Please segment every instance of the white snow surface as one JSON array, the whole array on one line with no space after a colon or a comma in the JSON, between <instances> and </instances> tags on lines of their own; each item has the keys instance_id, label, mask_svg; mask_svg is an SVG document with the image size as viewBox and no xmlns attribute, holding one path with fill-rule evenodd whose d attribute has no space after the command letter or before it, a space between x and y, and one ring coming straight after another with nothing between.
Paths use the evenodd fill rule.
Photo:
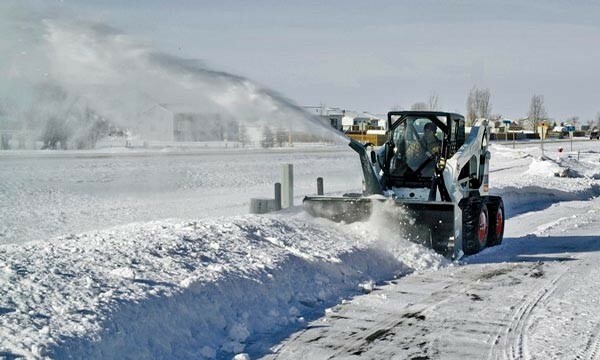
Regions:
<instances>
[{"instance_id":1,"label":"white snow surface","mask_svg":"<svg viewBox=\"0 0 600 360\"><path fill-rule=\"evenodd\" d=\"M316 177L325 177L325 191L347 191L360 189L361 181L360 167L352 150L336 147L310 149L295 147L266 151L258 149L203 150L163 153L150 149L145 152L139 149L117 153L107 153L103 150L88 152L76 151L0 152L0 243L17 243L106 228L118 225L171 218L185 219L212 216L228 216L248 213L250 197L273 196L273 184L280 180L282 164L289 163L294 165L296 200L299 204L302 195L316 192Z\"/></svg>"},{"instance_id":2,"label":"white snow surface","mask_svg":"<svg viewBox=\"0 0 600 360\"><path fill-rule=\"evenodd\" d=\"M168 209L176 208L178 199L192 197L181 206L204 200L185 188L189 184L202 195L218 188L226 200L220 211L240 214L226 217L189 216L191 212L181 212L181 219L160 219L170 212L155 209L161 201L128 204L113 193L130 194L122 188L124 174L133 174L134 184L143 183L143 172L138 172L139 163L129 158L126 166L111 157L98 169L95 162L79 162L87 172L65 185L54 197L52 182L65 182L58 170L43 170L45 180L39 181L35 169L40 159L25 163L9 159L20 171L0 192L3 207L17 212L18 216L3 212L0 224L7 244L0 245L0 358L196 358L248 358L265 353L286 336L322 315L327 308L375 289L380 282L413 273L456 267L442 257L405 239L408 235L375 220L347 225L311 218L297 209L264 216L244 215L239 198L271 187L260 184L277 180L277 167L247 158L254 168L252 176L240 178L235 167L219 167L227 157L216 155L217 159L207 160L211 168L204 177L202 163L194 163L193 172L181 177L160 176L169 179L183 179L184 183L167 181L169 191L161 194L160 183L141 192L157 191L159 199L166 199ZM578 160L573 157L543 161L536 148L515 149L493 145L490 179L493 193L504 196L509 218L522 229L534 226L528 236L538 236L562 230L564 224L580 224L582 233L595 232L598 213L594 207L579 206L584 213L573 220L560 202L584 203L600 194L598 149L583 149ZM298 173L317 174L314 164L328 164L328 171L335 174L334 191L340 191L344 179L355 179L357 166L348 167L349 159L325 151L296 156ZM74 192L74 184L93 179L93 185L105 189L95 176L105 173L112 195L88 195L86 185ZM551 222L536 223L528 215L541 211L557 211ZM196 211L221 205L218 195L195 207ZM66 225L55 218L53 208L72 212ZM574 169L564 177L549 176L549 169ZM487 250L501 257L507 245ZM50 204L36 199L41 193L51 197ZM128 210L114 212L110 204L116 203ZM60 202L73 197L73 207ZM188 157L177 168L184 172ZM109 218L130 213L124 220ZM205 178L214 183L204 189ZM86 219L83 227L77 224L79 219ZM310 171L300 169L302 165L311 167ZM361 185L349 184L351 190ZM147 217L161 220L147 222Z\"/></svg>"},{"instance_id":3,"label":"white snow surface","mask_svg":"<svg viewBox=\"0 0 600 360\"><path fill-rule=\"evenodd\" d=\"M167 221L131 224L110 229L57 238L44 242L4 245L0 249L0 348L5 356L94 358L119 357L211 358L244 351L255 334L270 333L276 337L278 332L301 326L304 318L314 316L325 308L361 291L360 283L392 278L416 270L445 264L447 260L416 245L399 239L403 253L396 254L379 245L375 236L361 225L346 227L308 218L303 214L278 216L248 216L206 219L196 222Z\"/></svg>"}]
</instances>

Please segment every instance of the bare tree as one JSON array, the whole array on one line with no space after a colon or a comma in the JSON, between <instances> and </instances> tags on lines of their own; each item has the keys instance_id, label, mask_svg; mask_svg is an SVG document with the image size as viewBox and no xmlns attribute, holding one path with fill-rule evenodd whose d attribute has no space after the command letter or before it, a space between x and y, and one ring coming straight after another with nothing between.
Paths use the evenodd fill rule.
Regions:
<instances>
[{"instance_id":1,"label":"bare tree","mask_svg":"<svg viewBox=\"0 0 600 360\"><path fill-rule=\"evenodd\" d=\"M428 110L432 111L436 111L439 110L439 98L437 94L436 93L432 93L429 97L427 107L428 105Z\"/></svg>"},{"instance_id":2,"label":"bare tree","mask_svg":"<svg viewBox=\"0 0 600 360\"><path fill-rule=\"evenodd\" d=\"M415 102L411 107L411 111L424 111L428 110L428 106L426 103L422 102Z\"/></svg>"},{"instance_id":3,"label":"bare tree","mask_svg":"<svg viewBox=\"0 0 600 360\"><path fill-rule=\"evenodd\" d=\"M250 141L246 126L243 122L239 122L238 133L238 140L241 144L244 148L249 142Z\"/></svg>"},{"instance_id":4,"label":"bare tree","mask_svg":"<svg viewBox=\"0 0 600 360\"><path fill-rule=\"evenodd\" d=\"M67 141L70 136L71 132L64 118L50 117L46 123L42 133L41 139L44 143L42 149L56 149L60 148L66 150L67 148Z\"/></svg>"},{"instance_id":5,"label":"bare tree","mask_svg":"<svg viewBox=\"0 0 600 360\"><path fill-rule=\"evenodd\" d=\"M112 124L107 119L103 117L90 107L86 105L82 111L76 114L76 118L73 122L77 124L74 131L73 140L75 148L80 149L91 149L95 148L97 142L102 138L109 135Z\"/></svg>"},{"instance_id":6,"label":"bare tree","mask_svg":"<svg viewBox=\"0 0 600 360\"><path fill-rule=\"evenodd\" d=\"M6 133L1 132L2 129L7 127L7 124L5 122L5 118L8 114L8 110L7 112L6 107L4 104L3 99L0 99L0 150L6 150L10 149L10 135Z\"/></svg>"},{"instance_id":7,"label":"bare tree","mask_svg":"<svg viewBox=\"0 0 600 360\"><path fill-rule=\"evenodd\" d=\"M588 129L593 129L596 124L596 119L594 118L590 119L589 119L585 122L585 126L586 125Z\"/></svg>"},{"instance_id":8,"label":"bare tree","mask_svg":"<svg viewBox=\"0 0 600 360\"><path fill-rule=\"evenodd\" d=\"M531 101L527 120L528 124L533 128L534 133L537 133L537 129L540 122L547 120L547 113L545 109L544 103L544 99L543 95L534 94L531 99Z\"/></svg>"},{"instance_id":9,"label":"bare tree","mask_svg":"<svg viewBox=\"0 0 600 360\"><path fill-rule=\"evenodd\" d=\"M568 118L567 117L566 121L569 125L570 124L574 126L579 124L579 120L580 120L579 116L572 116Z\"/></svg>"},{"instance_id":10,"label":"bare tree","mask_svg":"<svg viewBox=\"0 0 600 360\"><path fill-rule=\"evenodd\" d=\"M215 119L214 122L214 135L218 141L223 141L225 138L225 128L222 121L220 114L217 114Z\"/></svg>"},{"instance_id":11,"label":"bare tree","mask_svg":"<svg viewBox=\"0 0 600 360\"><path fill-rule=\"evenodd\" d=\"M264 148L271 148L273 147L275 143L275 139L274 134L270 127L266 124L263 128L262 135L261 146Z\"/></svg>"},{"instance_id":12,"label":"bare tree","mask_svg":"<svg viewBox=\"0 0 600 360\"><path fill-rule=\"evenodd\" d=\"M427 101L428 102L416 102L411 106L410 110L413 111L435 111L439 110L439 98L437 94L432 92ZM392 110L401 110L403 109L399 106L395 106Z\"/></svg>"},{"instance_id":13,"label":"bare tree","mask_svg":"<svg viewBox=\"0 0 600 360\"><path fill-rule=\"evenodd\" d=\"M10 142L11 136L8 134L4 133L0 133L0 150L8 150L12 147L10 147Z\"/></svg>"},{"instance_id":14,"label":"bare tree","mask_svg":"<svg viewBox=\"0 0 600 360\"><path fill-rule=\"evenodd\" d=\"M477 118L489 118L491 115L492 106L491 103L491 94L489 89L480 89L474 86L470 91L467 101L467 120L471 125Z\"/></svg>"},{"instance_id":15,"label":"bare tree","mask_svg":"<svg viewBox=\"0 0 600 360\"><path fill-rule=\"evenodd\" d=\"M226 121L225 130L225 139L229 141L234 141L239 138L239 129L238 124L237 122L233 120L228 120L230 121Z\"/></svg>"},{"instance_id":16,"label":"bare tree","mask_svg":"<svg viewBox=\"0 0 600 360\"><path fill-rule=\"evenodd\" d=\"M275 141L279 147L283 147L283 144L287 142L288 140L288 132L283 128L280 127L276 129L275 134Z\"/></svg>"},{"instance_id":17,"label":"bare tree","mask_svg":"<svg viewBox=\"0 0 600 360\"><path fill-rule=\"evenodd\" d=\"M401 105L397 104L391 107L391 111L403 111L404 109Z\"/></svg>"}]
</instances>

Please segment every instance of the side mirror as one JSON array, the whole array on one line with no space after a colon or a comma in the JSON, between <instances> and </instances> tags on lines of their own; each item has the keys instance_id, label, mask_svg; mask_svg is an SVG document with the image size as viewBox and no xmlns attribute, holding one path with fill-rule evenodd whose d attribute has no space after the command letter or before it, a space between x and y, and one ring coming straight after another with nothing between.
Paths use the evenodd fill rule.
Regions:
<instances>
[{"instance_id":1,"label":"side mirror","mask_svg":"<svg viewBox=\"0 0 600 360\"><path fill-rule=\"evenodd\" d=\"M377 159L376 154L374 150L371 150L370 155L372 164L375 165L377 163Z\"/></svg>"}]
</instances>

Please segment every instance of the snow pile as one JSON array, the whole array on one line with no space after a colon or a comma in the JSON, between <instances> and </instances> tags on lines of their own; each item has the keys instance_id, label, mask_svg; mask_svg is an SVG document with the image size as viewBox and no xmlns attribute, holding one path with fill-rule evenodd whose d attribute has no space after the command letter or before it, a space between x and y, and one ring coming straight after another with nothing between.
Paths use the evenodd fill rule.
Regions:
<instances>
[{"instance_id":1,"label":"snow pile","mask_svg":"<svg viewBox=\"0 0 600 360\"><path fill-rule=\"evenodd\" d=\"M585 152L582 154L569 154L566 156L558 157L555 161L549 158L533 159L533 160L524 175L552 177L552 176L577 178L580 177L592 179L600 179L600 157L593 156L594 152Z\"/></svg>"},{"instance_id":2,"label":"snow pile","mask_svg":"<svg viewBox=\"0 0 600 360\"><path fill-rule=\"evenodd\" d=\"M261 353L270 345L254 341L259 337L275 341L301 326L307 318L314 318L341 299L361 293L361 284L388 279L411 271L414 267L441 266L444 260L413 244L398 257L374 243L379 234L370 231L368 223L347 227L322 220L312 220L301 214L294 216L250 216L202 220L195 222L170 221L132 224L111 229L58 238L49 241L0 246L0 347L2 356L99 358L118 353L120 357L203 358L230 357L237 353ZM415 262L418 258L428 259L428 264Z\"/></svg>"},{"instance_id":3,"label":"snow pile","mask_svg":"<svg viewBox=\"0 0 600 360\"><path fill-rule=\"evenodd\" d=\"M496 144L491 144L489 149L493 156L492 158L491 165L499 165L500 159L509 160L526 159L532 157L531 153L537 149L529 148L524 148L514 149L507 146Z\"/></svg>"},{"instance_id":4,"label":"snow pile","mask_svg":"<svg viewBox=\"0 0 600 360\"><path fill-rule=\"evenodd\" d=\"M588 200L593 197L600 196L600 185L593 174L600 173L600 164L597 160L597 155L592 152L582 152L579 161L575 159L569 159L567 164L565 159L553 160L546 157L542 160L541 153L538 148L513 149L499 145L493 145L491 149L492 155L490 174L490 194L503 196L508 217L513 216L523 212L540 210L560 201ZM577 176L577 171L585 172L586 176Z\"/></svg>"},{"instance_id":5,"label":"snow pile","mask_svg":"<svg viewBox=\"0 0 600 360\"><path fill-rule=\"evenodd\" d=\"M568 170L570 176L577 177L582 177L599 180L600 178L600 156L597 152L591 151L585 151L578 154L569 154L568 156L560 158L559 161L560 165Z\"/></svg>"},{"instance_id":6,"label":"snow pile","mask_svg":"<svg viewBox=\"0 0 600 360\"><path fill-rule=\"evenodd\" d=\"M533 159L530 165L528 170L523 174L525 175L534 176L553 177L553 176L566 177L568 176L568 169L563 167L559 164L553 161L545 159Z\"/></svg>"}]
</instances>

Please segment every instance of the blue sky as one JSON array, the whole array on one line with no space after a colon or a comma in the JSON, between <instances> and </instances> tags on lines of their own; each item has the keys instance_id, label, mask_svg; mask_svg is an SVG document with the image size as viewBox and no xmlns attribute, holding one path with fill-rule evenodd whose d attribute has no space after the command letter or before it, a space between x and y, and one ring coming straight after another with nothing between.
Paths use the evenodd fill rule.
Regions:
<instances>
[{"instance_id":1,"label":"blue sky","mask_svg":"<svg viewBox=\"0 0 600 360\"><path fill-rule=\"evenodd\" d=\"M487 87L492 91L493 112L510 117L525 117L532 93L544 94L549 115L558 120L577 114L584 122L600 111L600 6L592 1L368 1L251 1L127 1L99 0L77 1L31 1L31 8L44 12L50 7L63 14L112 25L157 48L178 56L201 59L210 67L246 76L277 91L301 105L326 105L382 113L397 105L407 108L414 102L425 101L431 92L438 93L444 110L464 112L467 93L472 86Z\"/></svg>"}]
</instances>

